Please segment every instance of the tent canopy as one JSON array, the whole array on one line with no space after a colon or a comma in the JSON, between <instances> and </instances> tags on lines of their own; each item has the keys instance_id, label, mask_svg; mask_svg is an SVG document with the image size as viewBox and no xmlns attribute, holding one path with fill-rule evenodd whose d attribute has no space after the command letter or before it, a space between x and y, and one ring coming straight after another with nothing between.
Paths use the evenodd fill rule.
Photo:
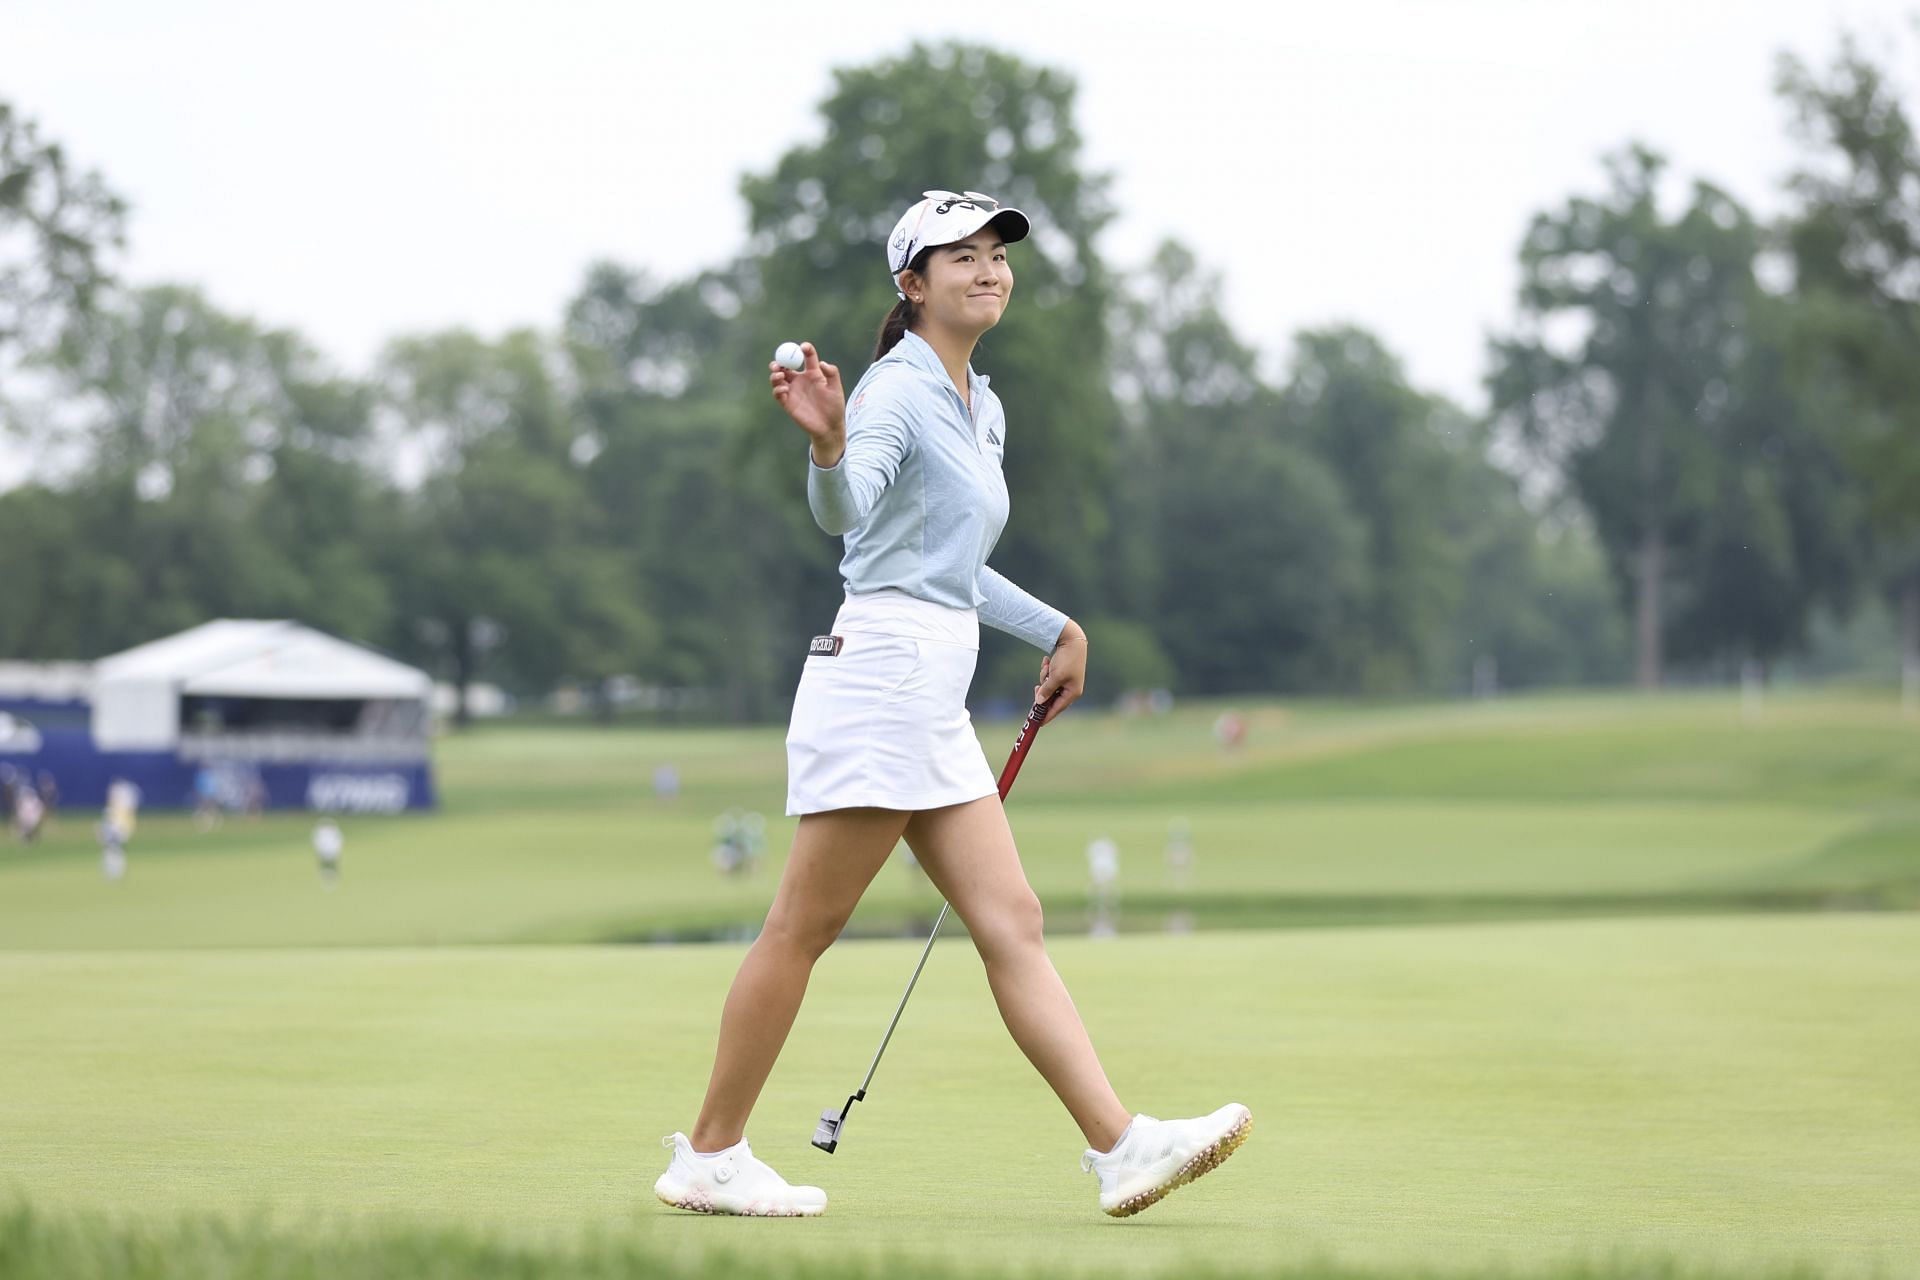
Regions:
<instances>
[{"instance_id":1,"label":"tent canopy","mask_svg":"<svg viewBox=\"0 0 1920 1280\"><path fill-rule=\"evenodd\" d=\"M103 749L165 749L179 740L179 698L191 695L287 699L427 699L432 681L425 672L294 622L222 619L104 658L94 667L93 722L95 742Z\"/></svg>"}]
</instances>

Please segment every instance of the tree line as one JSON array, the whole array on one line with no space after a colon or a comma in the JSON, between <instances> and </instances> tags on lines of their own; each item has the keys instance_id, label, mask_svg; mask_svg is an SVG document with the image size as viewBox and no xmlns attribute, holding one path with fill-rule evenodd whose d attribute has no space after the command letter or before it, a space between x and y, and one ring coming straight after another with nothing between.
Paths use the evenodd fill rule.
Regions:
<instances>
[{"instance_id":1,"label":"tree line","mask_svg":"<svg viewBox=\"0 0 1920 1280\"><path fill-rule=\"evenodd\" d=\"M1298 333L1278 382L1223 314L1220 277L1177 241L1123 272L1100 253L1111 179L1084 164L1071 77L988 47L942 43L837 72L817 138L741 181L750 239L733 258L678 280L612 261L592 266L555 324L488 337L459 329L394 338L364 377L334 368L301 335L230 314L193 287L120 283L109 270L125 233L125 204L0 102L0 410L14 447L30 446L43 465L0 500L0 655L27 660L97 656L217 616L288 616L386 649L463 686L482 678L531 694L568 682L605 696L625 677L691 695L713 717L780 715L810 636L836 607L838 544L813 528L803 496L804 445L765 395L766 356L781 339L807 336L854 381L892 300L876 252L904 200L942 174L1026 209L1042 231L1016 251L1017 303L978 350L1019 436L1006 462L1014 514L994 564L1087 625L1104 689L1393 693L1667 678L1779 661L1803 649L1816 617L1843 617L1877 593L1894 602L1911 670L1920 668L1920 260L1920 148L1888 71L1846 42L1824 69L1782 59L1778 92L1803 154L1789 215L1769 225L1706 180L1669 209L1662 157L1636 144L1607 157L1595 191L1538 213L1519 248L1518 320L1490 343L1486 415L1415 386L1378 336L1349 325ZM1034 655L990 637L979 689L1017 699L1033 679Z\"/></svg>"}]
</instances>

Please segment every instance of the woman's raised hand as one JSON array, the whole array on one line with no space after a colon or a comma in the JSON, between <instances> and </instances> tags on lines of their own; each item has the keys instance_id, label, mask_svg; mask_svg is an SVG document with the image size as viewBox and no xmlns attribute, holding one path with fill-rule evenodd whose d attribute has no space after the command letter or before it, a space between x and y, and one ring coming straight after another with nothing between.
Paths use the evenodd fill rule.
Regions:
<instances>
[{"instance_id":1,"label":"woman's raised hand","mask_svg":"<svg viewBox=\"0 0 1920 1280\"><path fill-rule=\"evenodd\" d=\"M797 373L770 361L770 383L772 395L785 411L809 436L814 463L823 468L837 465L845 449L845 394L837 367L821 361L812 343L801 343L805 364Z\"/></svg>"}]
</instances>

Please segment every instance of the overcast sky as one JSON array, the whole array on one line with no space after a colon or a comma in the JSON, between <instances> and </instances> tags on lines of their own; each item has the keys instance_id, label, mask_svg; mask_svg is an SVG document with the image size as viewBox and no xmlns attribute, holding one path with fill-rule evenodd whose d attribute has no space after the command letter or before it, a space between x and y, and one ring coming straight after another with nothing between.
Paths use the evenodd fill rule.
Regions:
<instances>
[{"instance_id":1,"label":"overcast sky","mask_svg":"<svg viewBox=\"0 0 1920 1280\"><path fill-rule=\"evenodd\" d=\"M444 326L552 325L590 260L607 256L670 277L727 259L746 238L738 177L817 137L831 70L900 52L913 38L967 37L1073 73L1088 165L1113 172L1121 216L1104 245L1113 263L1136 265L1161 237L1179 237L1226 277L1229 311L1244 336L1278 362L1302 326L1350 320L1379 331L1419 384L1480 408L1486 336L1511 316L1517 243L1531 214L1601 185L1600 154L1634 137L1670 154L1680 177L1709 176L1766 214L1796 154L1771 83L1780 50L1827 63L1845 26L1880 50L1912 50L1908 4L1882 0L1358 0L1296 4L1188 0L1150 5L1038 3L957 8L897 3L692 4L554 0L333 0L325 5L199 0L0 0L0 93L132 201L130 279L197 282L223 307L301 330L354 372L392 335ZM931 174L902 186L902 208L925 186L973 186L970 174Z\"/></svg>"}]
</instances>

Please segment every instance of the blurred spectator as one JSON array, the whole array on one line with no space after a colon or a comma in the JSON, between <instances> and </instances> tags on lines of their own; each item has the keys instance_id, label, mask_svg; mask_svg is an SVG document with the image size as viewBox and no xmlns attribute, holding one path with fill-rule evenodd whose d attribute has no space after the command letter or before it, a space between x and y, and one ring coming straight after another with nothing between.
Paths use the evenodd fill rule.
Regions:
<instances>
[{"instance_id":1,"label":"blurred spectator","mask_svg":"<svg viewBox=\"0 0 1920 1280\"><path fill-rule=\"evenodd\" d=\"M1236 750L1243 744L1246 734L1246 725L1244 720L1237 712L1225 711L1216 719L1213 730L1215 738L1222 748L1231 751Z\"/></svg>"},{"instance_id":2,"label":"blurred spectator","mask_svg":"<svg viewBox=\"0 0 1920 1280\"><path fill-rule=\"evenodd\" d=\"M195 772L191 794L196 825L203 832L218 827L226 814L243 814L256 819L266 805L265 784L258 769L242 763L224 762L203 766Z\"/></svg>"},{"instance_id":3,"label":"blurred spectator","mask_svg":"<svg viewBox=\"0 0 1920 1280\"><path fill-rule=\"evenodd\" d=\"M196 828L203 833L212 830L220 824L222 813L219 778L211 766L203 765L195 771L193 786L193 812Z\"/></svg>"},{"instance_id":4,"label":"blurred spectator","mask_svg":"<svg viewBox=\"0 0 1920 1280\"><path fill-rule=\"evenodd\" d=\"M716 840L710 855L716 869L728 876L743 876L755 871L764 850L766 819L761 813L730 810L716 818L714 825Z\"/></svg>"},{"instance_id":5,"label":"blurred spectator","mask_svg":"<svg viewBox=\"0 0 1920 1280\"><path fill-rule=\"evenodd\" d=\"M678 797L680 789L680 777L677 769L672 763L663 763L656 768L653 775L653 788L657 798L670 800Z\"/></svg>"},{"instance_id":6,"label":"blurred spectator","mask_svg":"<svg viewBox=\"0 0 1920 1280\"><path fill-rule=\"evenodd\" d=\"M138 812L142 799L141 789L131 781L116 777L108 785L105 821L114 828L118 835L118 842L122 847L131 842L136 829Z\"/></svg>"},{"instance_id":7,"label":"blurred spectator","mask_svg":"<svg viewBox=\"0 0 1920 1280\"><path fill-rule=\"evenodd\" d=\"M312 840L323 885L330 890L337 885L344 840L339 827L332 819L323 819L314 829Z\"/></svg>"},{"instance_id":8,"label":"blurred spectator","mask_svg":"<svg viewBox=\"0 0 1920 1280\"><path fill-rule=\"evenodd\" d=\"M110 882L118 882L124 877L127 867L125 849L126 835L109 814L102 819L96 829L101 851L103 876Z\"/></svg>"},{"instance_id":9,"label":"blurred spectator","mask_svg":"<svg viewBox=\"0 0 1920 1280\"><path fill-rule=\"evenodd\" d=\"M1119 848L1110 837L1100 836L1089 843L1086 852L1090 878L1093 915L1088 934L1094 937L1111 937L1117 933L1119 897Z\"/></svg>"},{"instance_id":10,"label":"blurred spectator","mask_svg":"<svg viewBox=\"0 0 1920 1280\"><path fill-rule=\"evenodd\" d=\"M1155 688L1148 690L1138 689L1126 691L1119 700L1118 707L1122 714L1131 716L1146 715L1163 716L1171 712L1173 705L1173 694L1165 688Z\"/></svg>"},{"instance_id":11,"label":"blurred spectator","mask_svg":"<svg viewBox=\"0 0 1920 1280\"><path fill-rule=\"evenodd\" d=\"M1188 887L1194 862L1195 852L1189 823L1184 817L1176 817L1170 822L1165 854L1170 884L1177 890L1184 890Z\"/></svg>"},{"instance_id":12,"label":"blurred spectator","mask_svg":"<svg viewBox=\"0 0 1920 1280\"><path fill-rule=\"evenodd\" d=\"M1476 699L1484 699L1496 696L1499 692L1497 660L1491 655L1482 654L1475 659L1471 668L1471 696Z\"/></svg>"},{"instance_id":13,"label":"blurred spectator","mask_svg":"<svg viewBox=\"0 0 1920 1280\"><path fill-rule=\"evenodd\" d=\"M741 815L731 810L717 817L714 824L715 842L710 855L714 865L721 874L731 876L745 874L748 858L745 832L741 829Z\"/></svg>"},{"instance_id":14,"label":"blurred spectator","mask_svg":"<svg viewBox=\"0 0 1920 1280\"><path fill-rule=\"evenodd\" d=\"M35 790L23 782L16 785L13 806L13 824L16 835L24 843L32 843L40 833L46 813L44 804Z\"/></svg>"}]
</instances>

